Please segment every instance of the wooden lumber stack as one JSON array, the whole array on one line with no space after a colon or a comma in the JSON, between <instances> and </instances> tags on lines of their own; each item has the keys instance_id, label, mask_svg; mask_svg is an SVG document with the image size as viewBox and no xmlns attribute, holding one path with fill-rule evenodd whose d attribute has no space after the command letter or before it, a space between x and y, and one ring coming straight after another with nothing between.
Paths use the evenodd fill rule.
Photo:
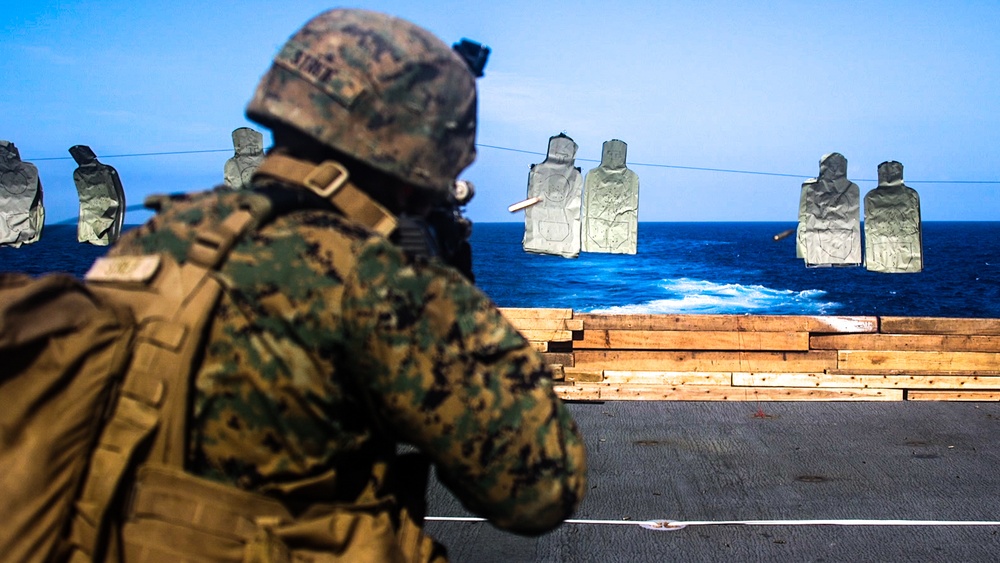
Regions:
<instances>
[{"instance_id":1,"label":"wooden lumber stack","mask_svg":"<svg viewBox=\"0 0 1000 563\"><path fill-rule=\"evenodd\" d=\"M583 329L583 321L575 318L571 309L502 308L501 312L533 345L538 351L542 352L547 361L552 367L557 380L563 380L563 367L572 367L574 362L573 351L573 340L581 336Z\"/></svg>"},{"instance_id":2,"label":"wooden lumber stack","mask_svg":"<svg viewBox=\"0 0 1000 563\"><path fill-rule=\"evenodd\" d=\"M814 400L947 400L1000 401L1000 319L955 319L948 318L731 315L621 315L575 314L571 309L502 309L503 313L553 365L558 395L568 400L742 400L761 401Z\"/></svg>"}]
</instances>

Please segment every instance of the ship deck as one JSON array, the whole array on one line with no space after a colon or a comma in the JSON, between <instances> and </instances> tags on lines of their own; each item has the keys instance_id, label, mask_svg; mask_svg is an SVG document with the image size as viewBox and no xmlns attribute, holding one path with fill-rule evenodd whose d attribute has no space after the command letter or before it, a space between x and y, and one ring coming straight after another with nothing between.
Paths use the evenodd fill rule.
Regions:
<instances>
[{"instance_id":1,"label":"ship deck","mask_svg":"<svg viewBox=\"0 0 1000 563\"><path fill-rule=\"evenodd\" d=\"M894 561L996 561L1000 542L1000 498L997 485L1000 480L1000 403L878 401L852 402L612 401L569 404L588 447L589 491L574 519L592 522L568 524L536 539L500 532L487 523L468 521L430 521L427 530L447 546L454 562L498 562L821 561L879 562ZM431 485L429 515L451 517L471 516L439 483ZM630 523L661 521L728 521L789 520L781 525L714 524L691 525L675 531L650 530ZM805 520L871 520L870 525L816 525ZM893 520L930 521L922 526L884 525ZM981 526L944 525L955 520L990 524Z\"/></svg>"},{"instance_id":2,"label":"ship deck","mask_svg":"<svg viewBox=\"0 0 1000 563\"><path fill-rule=\"evenodd\" d=\"M447 545L454 562L561 561L995 561L1000 549L1000 401L1000 319L719 315L579 315L568 309L506 309L502 310L553 366L557 393L567 401L588 446L589 489L574 521L536 539L507 534L474 519L438 482L431 485L429 516L459 519L428 521L428 531ZM691 522L680 529L647 529L642 522Z\"/></svg>"}]
</instances>

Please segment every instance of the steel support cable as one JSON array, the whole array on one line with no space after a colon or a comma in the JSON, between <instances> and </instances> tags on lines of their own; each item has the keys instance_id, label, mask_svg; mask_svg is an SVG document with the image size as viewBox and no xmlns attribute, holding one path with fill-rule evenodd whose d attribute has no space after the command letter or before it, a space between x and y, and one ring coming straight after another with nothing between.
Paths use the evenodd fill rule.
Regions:
<instances>
[{"instance_id":1,"label":"steel support cable","mask_svg":"<svg viewBox=\"0 0 1000 563\"><path fill-rule=\"evenodd\" d=\"M100 159L111 158L134 157L175 155L196 154L226 152L232 153L235 149L206 149L204 150L172 151L164 152L135 153L129 154L117 154L101 155ZM32 162L42 161L69 160L73 158L72 156L66 157L58 157L24 158L23 161Z\"/></svg>"},{"instance_id":2,"label":"steel support cable","mask_svg":"<svg viewBox=\"0 0 1000 563\"><path fill-rule=\"evenodd\" d=\"M706 167L633 162L629 165L636 166L723 173L742 174L809 179L815 176L759 171ZM199 150L156 152L124 154L103 155L99 158L115 158L194 154L228 152L233 152L233 149L207 149ZM1000 184L1000 180L906 180L906 183L919 184ZM548 154L539 152L481 143L476 143L477 147L534 155L545 157ZM67 160L72 158L71 156L27 158L22 160L31 162L38 161ZM576 158L577 161L594 162L601 163L599 159ZM878 182L874 179L857 179L853 181L868 182Z\"/></svg>"},{"instance_id":3,"label":"steel support cable","mask_svg":"<svg viewBox=\"0 0 1000 563\"><path fill-rule=\"evenodd\" d=\"M686 170L725 173L757 175L809 179L815 176L771 172L705 167L701 167L652 163L629 162L628 165L635 166L664 168ZM1000 180L908 180L904 182L915 184L919 183L928 184L1000 184ZM486 144L478 143L475 146L493 149L541 156L544 157L548 154L538 152ZM577 161L594 162L602 162L598 159L576 158ZM852 181L871 182L877 182L877 179L858 179Z\"/></svg>"}]
</instances>

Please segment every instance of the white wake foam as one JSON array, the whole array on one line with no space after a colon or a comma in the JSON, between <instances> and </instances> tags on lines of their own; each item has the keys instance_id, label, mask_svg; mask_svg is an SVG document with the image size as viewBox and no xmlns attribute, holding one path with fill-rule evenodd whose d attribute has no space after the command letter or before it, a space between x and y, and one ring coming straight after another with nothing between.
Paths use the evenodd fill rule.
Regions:
<instances>
[{"instance_id":1,"label":"white wake foam","mask_svg":"<svg viewBox=\"0 0 1000 563\"><path fill-rule=\"evenodd\" d=\"M822 300L826 292L821 290L811 290L799 291L775 289L759 285L723 284L687 278L664 279L660 285L667 296L639 303L593 309L589 312L607 314L719 314L765 313L770 314L829 314L839 307L839 303Z\"/></svg>"}]
</instances>

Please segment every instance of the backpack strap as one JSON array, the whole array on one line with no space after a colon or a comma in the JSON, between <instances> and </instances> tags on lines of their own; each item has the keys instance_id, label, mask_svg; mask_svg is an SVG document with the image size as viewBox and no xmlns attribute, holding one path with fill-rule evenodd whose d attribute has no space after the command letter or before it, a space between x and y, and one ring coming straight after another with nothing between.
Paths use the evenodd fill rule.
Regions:
<instances>
[{"instance_id":1,"label":"backpack strap","mask_svg":"<svg viewBox=\"0 0 1000 563\"><path fill-rule=\"evenodd\" d=\"M331 202L346 218L355 221L387 238L396 228L396 218L387 210L350 181L350 174L342 164L331 160L325 161L318 165L279 153L269 153L254 174L269 176L293 185L304 187L321 197Z\"/></svg>"},{"instance_id":2,"label":"backpack strap","mask_svg":"<svg viewBox=\"0 0 1000 563\"><path fill-rule=\"evenodd\" d=\"M160 255L151 275L147 264L145 282L102 277L101 272L121 272L137 262L134 256L100 258L87 276L92 289L103 297L126 305L133 311L138 327L132 347L132 354L115 407L100 436L92 456L69 532L72 562L93 559L104 546L109 533L113 533L109 511L119 497L121 486L131 467L142 458L182 468L185 454L188 386L193 369L222 287L213 272L222 262L234 244L246 231L266 218L271 208L262 196L250 196L248 204L233 212L223 222L199 229L184 265L165 255Z\"/></svg>"},{"instance_id":3,"label":"backpack strap","mask_svg":"<svg viewBox=\"0 0 1000 563\"><path fill-rule=\"evenodd\" d=\"M155 357L148 358L149 365L170 373L172 392L168 393L161 409L160 426L147 459L183 469L187 443L186 436L187 409L190 381L204 336L223 286L212 274L221 264L239 238L253 226L259 223L259 217L250 208L241 208L232 213L220 224L201 228L197 232L184 264L180 266L179 277L183 296L181 305L171 323L149 323L150 339L176 343L176 348L170 353L176 358L184 358L192 363L165 371Z\"/></svg>"}]
</instances>

